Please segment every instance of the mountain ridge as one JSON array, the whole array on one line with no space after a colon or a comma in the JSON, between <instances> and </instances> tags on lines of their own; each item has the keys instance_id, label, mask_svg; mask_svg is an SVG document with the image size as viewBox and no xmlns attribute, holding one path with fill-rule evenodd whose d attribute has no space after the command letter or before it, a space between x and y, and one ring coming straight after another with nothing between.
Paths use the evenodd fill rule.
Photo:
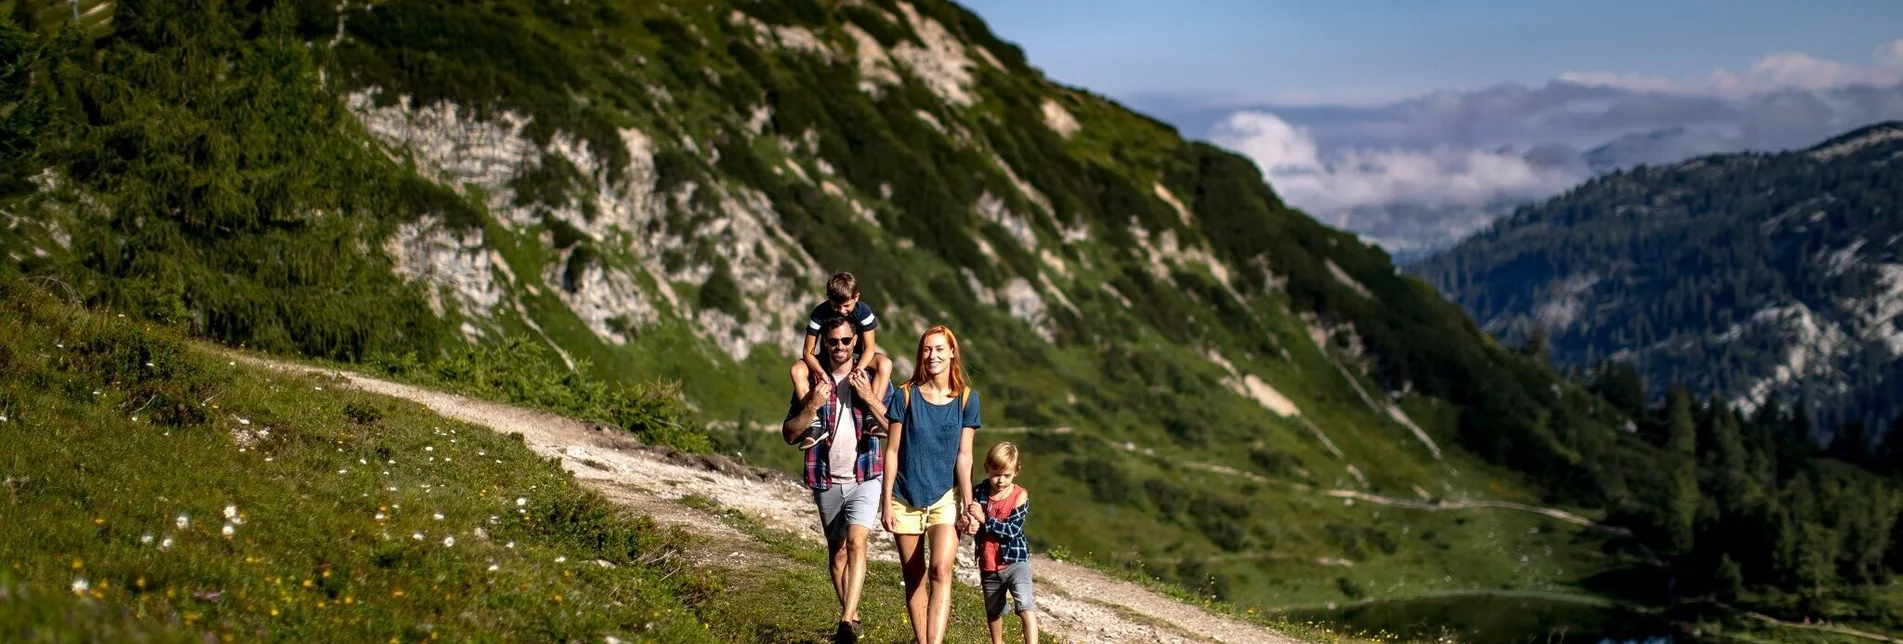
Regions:
<instances>
[{"instance_id":1,"label":"mountain ridge","mask_svg":"<svg viewBox=\"0 0 1903 644\"><path fill-rule=\"evenodd\" d=\"M1682 382L1752 409L1774 394L1786 401L1803 397L1822 411L1826 429L1852 419L1885 426L1896 413L1879 405L1888 367L1903 350L1893 305L1897 250L1887 214L1897 205L1882 195L1903 173L1892 164L1903 151L1903 121L1888 121L1855 129L1787 153L1711 154L1668 166L1643 167L1590 182L1548 202L1525 208L1469 242L1413 267L1469 307L1488 329L1522 339L1534 323L1544 329L1560 363L1584 367L1600 359L1636 358L1655 400L1671 383ZM1581 337L1581 325L1604 324L1640 313L1661 325L1647 341L1618 346ZM1616 292L1645 293L1649 283L1672 289L1659 297L1704 298L1695 317L1667 317L1658 303L1632 308ZM1490 263L1504 251L1528 269L1502 281L1489 276L1507 265ZM1561 252L1541 249L1565 239L1587 247ZM1624 237L1605 228L1612 220L1637 226ZM1691 227L1741 231L1698 235ZM1739 352L1769 350L1762 360ZM1699 369L1736 374L1702 377ZM1676 249L1662 240L1691 245L1691 250Z\"/></svg>"}]
</instances>

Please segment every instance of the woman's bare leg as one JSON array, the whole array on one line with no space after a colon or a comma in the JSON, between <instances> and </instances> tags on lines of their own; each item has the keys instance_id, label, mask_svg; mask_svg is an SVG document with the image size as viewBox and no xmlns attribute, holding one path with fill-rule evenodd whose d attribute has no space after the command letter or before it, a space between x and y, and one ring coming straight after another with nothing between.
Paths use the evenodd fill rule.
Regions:
<instances>
[{"instance_id":1,"label":"woman's bare leg","mask_svg":"<svg viewBox=\"0 0 1903 644\"><path fill-rule=\"evenodd\" d=\"M930 639L920 641L926 644L942 644L945 638L955 580L954 569L958 544L958 537L954 526L949 524L928 527L926 535L930 542L931 624Z\"/></svg>"},{"instance_id":2,"label":"woman's bare leg","mask_svg":"<svg viewBox=\"0 0 1903 644\"><path fill-rule=\"evenodd\" d=\"M927 564L924 551L924 535L894 534L905 588L907 611L916 642L928 642L927 635L928 614Z\"/></svg>"}]
</instances>

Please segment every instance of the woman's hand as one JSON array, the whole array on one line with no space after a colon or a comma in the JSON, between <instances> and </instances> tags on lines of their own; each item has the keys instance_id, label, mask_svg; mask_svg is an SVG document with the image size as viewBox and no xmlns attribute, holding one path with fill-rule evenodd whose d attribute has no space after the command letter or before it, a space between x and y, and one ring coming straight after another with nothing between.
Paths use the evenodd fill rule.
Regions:
<instances>
[{"instance_id":1,"label":"woman's hand","mask_svg":"<svg viewBox=\"0 0 1903 644\"><path fill-rule=\"evenodd\" d=\"M888 500L882 505L881 514L881 522L882 526L887 532L896 534L896 525L895 512L892 501Z\"/></svg>"}]
</instances>

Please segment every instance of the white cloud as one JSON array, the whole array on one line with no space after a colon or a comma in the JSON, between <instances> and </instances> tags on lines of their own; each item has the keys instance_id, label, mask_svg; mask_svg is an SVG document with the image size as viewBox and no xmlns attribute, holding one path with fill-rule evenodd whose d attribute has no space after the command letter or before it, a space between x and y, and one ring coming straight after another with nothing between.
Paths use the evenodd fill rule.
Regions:
<instances>
[{"instance_id":1,"label":"white cloud","mask_svg":"<svg viewBox=\"0 0 1903 644\"><path fill-rule=\"evenodd\" d=\"M1708 76L1686 79L1600 71L1562 73L1559 80L1587 85L1611 87L1640 91L1709 95L1731 98L1742 98L1786 89L1823 90L1861 84L1885 86L1903 82L1903 38L1880 45L1874 50L1869 65L1860 65L1820 58L1797 52L1780 52L1764 56L1742 71L1736 72L1723 68L1714 69Z\"/></svg>"},{"instance_id":2,"label":"white cloud","mask_svg":"<svg viewBox=\"0 0 1903 644\"><path fill-rule=\"evenodd\" d=\"M1344 148L1323 155L1306 129L1295 127L1273 113L1246 110L1230 115L1211 131L1214 142L1250 157L1260 166L1274 189L1289 203L1321 216L1359 207L1404 203L1434 207L1453 205L1481 206L1505 198L1531 198L1560 191L1584 178L1582 169L1568 167L1542 168L1516 153L1444 146L1426 150L1394 148Z\"/></svg>"}]
</instances>

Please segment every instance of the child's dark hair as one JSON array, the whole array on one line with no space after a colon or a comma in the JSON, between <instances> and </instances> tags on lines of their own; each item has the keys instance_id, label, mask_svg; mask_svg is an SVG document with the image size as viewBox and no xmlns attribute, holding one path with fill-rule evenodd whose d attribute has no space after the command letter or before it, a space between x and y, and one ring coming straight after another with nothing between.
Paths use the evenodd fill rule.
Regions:
<instances>
[{"instance_id":1,"label":"child's dark hair","mask_svg":"<svg viewBox=\"0 0 1903 644\"><path fill-rule=\"evenodd\" d=\"M842 271L831 276L827 282L826 288L829 301L836 303L842 303L859 295L856 279L851 273Z\"/></svg>"}]
</instances>

